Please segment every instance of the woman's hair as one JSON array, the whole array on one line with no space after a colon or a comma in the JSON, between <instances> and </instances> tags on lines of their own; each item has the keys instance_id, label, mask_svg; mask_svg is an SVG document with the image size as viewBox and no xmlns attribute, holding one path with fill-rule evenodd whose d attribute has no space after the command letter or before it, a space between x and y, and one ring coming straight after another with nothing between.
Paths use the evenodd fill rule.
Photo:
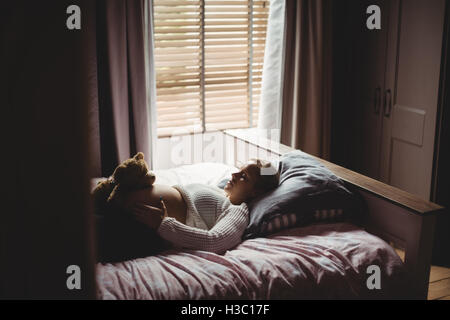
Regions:
<instances>
[{"instance_id":1,"label":"woman's hair","mask_svg":"<svg viewBox=\"0 0 450 320\"><path fill-rule=\"evenodd\" d=\"M107 200L110 195L112 191L116 185L113 179L111 177L99 182L98 182L97 186L92 192L95 213L98 215L106 215L113 207Z\"/></svg>"},{"instance_id":2,"label":"woman's hair","mask_svg":"<svg viewBox=\"0 0 450 320\"><path fill-rule=\"evenodd\" d=\"M113 179L109 178L98 183L96 187L92 193L94 205L97 249L97 262L115 262L128 260L145 257L159 253L169 248L170 244L159 236L156 231L135 220L133 216L116 202L118 200L107 201L108 198L116 184L114 183Z\"/></svg>"},{"instance_id":3,"label":"woman's hair","mask_svg":"<svg viewBox=\"0 0 450 320\"><path fill-rule=\"evenodd\" d=\"M274 165L269 161L262 160L258 159L250 159L249 165L254 165L260 170L257 170L257 178L255 184L255 188L258 195L263 194L276 188L279 184L279 173L278 168L274 167Z\"/></svg>"}]
</instances>

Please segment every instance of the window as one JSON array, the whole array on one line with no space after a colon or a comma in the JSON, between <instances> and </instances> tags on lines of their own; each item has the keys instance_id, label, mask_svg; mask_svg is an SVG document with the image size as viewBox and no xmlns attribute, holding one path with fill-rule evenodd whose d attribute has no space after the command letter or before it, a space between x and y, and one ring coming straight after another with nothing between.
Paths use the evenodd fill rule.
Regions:
<instances>
[{"instance_id":1,"label":"window","mask_svg":"<svg viewBox=\"0 0 450 320\"><path fill-rule=\"evenodd\" d=\"M168 136L181 131L193 133L234 128L253 127L257 122L263 64L267 22L269 11L269 1L187 0L182 1L154 0L153 5L157 99L157 131L159 137Z\"/></svg>"}]
</instances>

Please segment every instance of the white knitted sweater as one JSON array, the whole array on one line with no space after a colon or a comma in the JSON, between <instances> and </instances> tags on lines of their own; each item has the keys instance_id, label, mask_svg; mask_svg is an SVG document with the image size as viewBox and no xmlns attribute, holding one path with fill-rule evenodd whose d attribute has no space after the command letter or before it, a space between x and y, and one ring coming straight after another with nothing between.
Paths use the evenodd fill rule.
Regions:
<instances>
[{"instance_id":1,"label":"white knitted sweater","mask_svg":"<svg viewBox=\"0 0 450 320\"><path fill-rule=\"evenodd\" d=\"M187 211L186 224L180 223L176 219L168 217L164 218L158 230L160 236L174 245L178 247L222 253L238 244L242 241L242 236L249 222L249 211L247 206L244 202L240 206L233 205L225 195L224 191L217 187L201 184L189 184L182 186L180 185L172 186L180 192L188 207Z\"/></svg>"}]
</instances>

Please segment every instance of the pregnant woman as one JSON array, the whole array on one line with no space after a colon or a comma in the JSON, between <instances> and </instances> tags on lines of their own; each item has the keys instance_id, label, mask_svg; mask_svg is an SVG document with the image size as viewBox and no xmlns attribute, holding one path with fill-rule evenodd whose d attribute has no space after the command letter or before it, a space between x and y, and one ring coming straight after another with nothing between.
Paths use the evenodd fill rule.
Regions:
<instances>
[{"instance_id":1,"label":"pregnant woman","mask_svg":"<svg viewBox=\"0 0 450 320\"><path fill-rule=\"evenodd\" d=\"M156 184L149 188L133 191L128 194L125 203L125 209L133 214L136 220L157 231L160 237L166 240L176 247L209 251L217 253L222 253L240 243L243 233L249 222L249 212L247 203L253 199L277 187L279 182L279 176L275 168L271 167L271 163L253 159L238 172L233 174L223 190L217 187L201 184L175 185L171 186ZM264 173L268 172L273 174L261 174L263 168Z\"/></svg>"}]
</instances>

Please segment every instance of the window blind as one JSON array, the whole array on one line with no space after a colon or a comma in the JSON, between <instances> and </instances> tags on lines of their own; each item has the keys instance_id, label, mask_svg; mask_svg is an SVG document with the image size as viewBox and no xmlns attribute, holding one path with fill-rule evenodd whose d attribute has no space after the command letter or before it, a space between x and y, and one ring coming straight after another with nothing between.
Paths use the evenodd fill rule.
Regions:
<instances>
[{"instance_id":1,"label":"window blind","mask_svg":"<svg viewBox=\"0 0 450 320\"><path fill-rule=\"evenodd\" d=\"M157 132L160 137L180 133L192 133L254 126L257 122L266 32L269 9L269 1L193 0L178 1L162 0L153 1L157 101Z\"/></svg>"}]
</instances>

